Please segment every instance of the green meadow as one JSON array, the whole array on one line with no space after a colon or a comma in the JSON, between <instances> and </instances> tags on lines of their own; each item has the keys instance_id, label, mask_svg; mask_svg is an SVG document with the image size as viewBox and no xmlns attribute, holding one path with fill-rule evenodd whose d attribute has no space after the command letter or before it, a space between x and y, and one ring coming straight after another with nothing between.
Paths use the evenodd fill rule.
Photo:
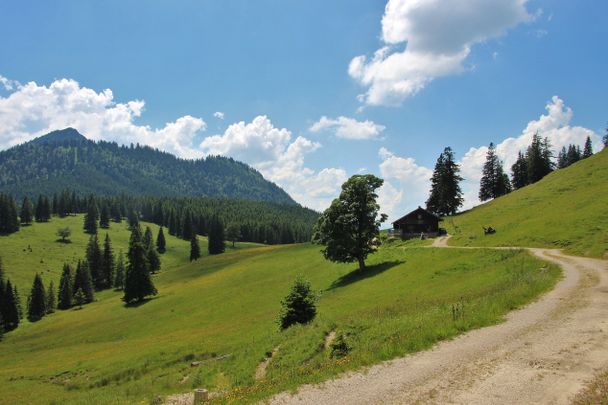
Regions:
<instances>
[{"instance_id":1,"label":"green meadow","mask_svg":"<svg viewBox=\"0 0 608 405\"><path fill-rule=\"evenodd\" d=\"M108 404L149 403L155 396L189 392L199 386L221 394L221 402L251 402L304 383L322 381L337 374L431 347L436 342L453 337L464 331L500 322L507 312L529 302L551 288L560 277L560 270L519 251L433 249L396 241L388 242L368 259L368 269L361 274L354 265L325 262L316 245L264 246L240 243L220 256L207 256L193 263L188 262L189 243L166 235L168 251L162 256L163 270L153 278L160 294L139 306L124 307L120 292L107 290L96 295L96 301L79 309L59 311L35 323L23 322L18 329L6 334L0 345L0 403ZM72 262L83 256L87 237L83 232L81 215L26 227L14 235L0 237L0 248L8 278L16 281L24 300L35 272L42 272L45 285L52 279L57 283L62 264L66 259ZM310 324L279 332L276 321L281 301L298 275L306 277L319 294L317 318ZM332 357L324 342L331 330L343 336L350 350L345 357ZM129 234L125 224L112 224L109 233L115 249L126 251ZM264 379L255 380L256 366L277 347ZM56 228L68 225L73 232L71 245L56 242ZM201 237L202 250L207 247Z\"/></svg>"},{"instance_id":2,"label":"green meadow","mask_svg":"<svg viewBox=\"0 0 608 405\"><path fill-rule=\"evenodd\" d=\"M451 235L450 244L461 246L517 246L562 248L569 254L594 257L605 257L608 251L608 149L563 169L555 171L538 182L482 205L468 212L445 219L443 223ZM484 235L483 226L491 226L498 231L492 235Z\"/></svg>"}]
</instances>

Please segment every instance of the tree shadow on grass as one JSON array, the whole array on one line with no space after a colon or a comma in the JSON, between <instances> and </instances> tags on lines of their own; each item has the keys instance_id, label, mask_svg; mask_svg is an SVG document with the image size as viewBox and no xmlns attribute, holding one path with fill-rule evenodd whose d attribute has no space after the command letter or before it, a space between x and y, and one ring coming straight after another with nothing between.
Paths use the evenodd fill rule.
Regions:
<instances>
[{"instance_id":1,"label":"tree shadow on grass","mask_svg":"<svg viewBox=\"0 0 608 405\"><path fill-rule=\"evenodd\" d=\"M73 242L69 239L58 239L54 242L58 243L65 244L70 244Z\"/></svg>"},{"instance_id":2,"label":"tree shadow on grass","mask_svg":"<svg viewBox=\"0 0 608 405\"><path fill-rule=\"evenodd\" d=\"M346 274L335 280L327 290L331 290L347 286L351 284L380 274L398 265L405 263L405 260L397 260L393 261L390 261L367 267L366 269L362 271L358 269Z\"/></svg>"},{"instance_id":3,"label":"tree shadow on grass","mask_svg":"<svg viewBox=\"0 0 608 405\"><path fill-rule=\"evenodd\" d=\"M159 297L147 297L149 298L144 298L143 300L135 302L125 303L124 306L126 308L136 308L141 306L149 302L158 298Z\"/></svg>"}]
</instances>

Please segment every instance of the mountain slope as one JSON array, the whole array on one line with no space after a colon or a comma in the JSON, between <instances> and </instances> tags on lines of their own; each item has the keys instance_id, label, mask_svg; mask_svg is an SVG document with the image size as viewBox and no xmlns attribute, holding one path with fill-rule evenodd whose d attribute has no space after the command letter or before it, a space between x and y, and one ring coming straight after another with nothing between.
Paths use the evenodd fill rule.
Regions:
<instances>
[{"instance_id":1,"label":"mountain slope","mask_svg":"<svg viewBox=\"0 0 608 405\"><path fill-rule=\"evenodd\" d=\"M235 198L291 204L296 204L287 193L275 184L264 179L261 174L247 165L225 157L213 156L197 160L185 160L145 146L120 146L115 143L90 141L73 129L69 128L53 132L27 143L0 152L0 191L9 193L19 198L25 195L33 196L41 193L49 195L64 189L74 189L83 194L90 193L109 195L123 194L165 196L202 196Z\"/></svg>"},{"instance_id":2,"label":"mountain slope","mask_svg":"<svg viewBox=\"0 0 608 405\"><path fill-rule=\"evenodd\" d=\"M446 219L444 223L452 237L449 244L465 246L519 246L564 248L567 252L578 255L601 257L608 253L608 148L589 158L563 169L557 170L538 182L482 205L462 214ZM482 226L491 226L497 230L496 234L484 236Z\"/></svg>"}]
</instances>

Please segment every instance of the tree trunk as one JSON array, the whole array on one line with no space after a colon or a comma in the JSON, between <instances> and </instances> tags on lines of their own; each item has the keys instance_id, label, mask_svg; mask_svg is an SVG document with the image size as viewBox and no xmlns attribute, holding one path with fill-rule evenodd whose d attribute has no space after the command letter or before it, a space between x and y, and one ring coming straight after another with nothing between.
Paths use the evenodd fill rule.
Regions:
<instances>
[{"instance_id":1,"label":"tree trunk","mask_svg":"<svg viewBox=\"0 0 608 405\"><path fill-rule=\"evenodd\" d=\"M365 270L365 264L364 259L363 257L359 257L358 260L359 266L359 270L361 271Z\"/></svg>"}]
</instances>

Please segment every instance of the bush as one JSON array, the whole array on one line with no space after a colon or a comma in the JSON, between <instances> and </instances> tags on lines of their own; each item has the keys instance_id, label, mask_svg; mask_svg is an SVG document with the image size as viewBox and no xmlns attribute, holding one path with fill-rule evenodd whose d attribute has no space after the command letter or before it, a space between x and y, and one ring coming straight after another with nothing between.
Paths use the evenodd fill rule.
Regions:
<instances>
[{"instance_id":1,"label":"bush","mask_svg":"<svg viewBox=\"0 0 608 405\"><path fill-rule=\"evenodd\" d=\"M281 329L285 329L296 323L305 324L311 321L316 315L316 305L317 297L312 290L309 282L303 279L297 278L289 293L282 302L282 308L278 322Z\"/></svg>"}]
</instances>

